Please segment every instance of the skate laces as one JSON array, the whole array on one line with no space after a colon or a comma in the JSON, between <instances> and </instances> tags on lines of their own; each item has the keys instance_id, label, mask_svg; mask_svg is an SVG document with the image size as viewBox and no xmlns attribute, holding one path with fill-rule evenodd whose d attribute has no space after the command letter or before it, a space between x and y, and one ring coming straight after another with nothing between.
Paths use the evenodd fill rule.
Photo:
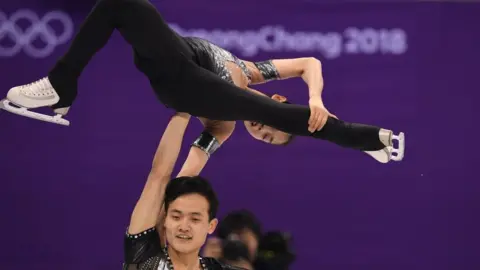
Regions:
<instances>
[{"instance_id":1,"label":"skate laces","mask_svg":"<svg viewBox=\"0 0 480 270\"><path fill-rule=\"evenodd\" d=\"M23 95L37 97L54 95L56 93L49 81L47 77L46 77L31 83L21 86L21 91Z\"/></svg>"}]
</instances>

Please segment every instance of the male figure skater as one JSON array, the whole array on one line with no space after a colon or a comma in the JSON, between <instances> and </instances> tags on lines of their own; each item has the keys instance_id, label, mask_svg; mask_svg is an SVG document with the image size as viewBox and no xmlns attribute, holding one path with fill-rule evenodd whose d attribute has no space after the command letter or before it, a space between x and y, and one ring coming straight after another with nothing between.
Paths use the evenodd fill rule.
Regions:
<instances>
[{"instance_id":1,"label":"male figure skater","mask_svg":"<svg viewBox=\"0 0 480 270\"><path fill-rule=\"evenodd\" d=\"M199 256L200 249L204 244L208 235L214 232L218 222L216 215L218 207L217 196L208 182L200 176L180 176L171 180L171 175L181 147L184 133L189 121L190 116L182 113L177 113L171 120L166 129L155 154L151 170L144 188L131 216L131 220L124 238L124 270L216 270L224 269L237 270L241 269L223 264L212 258L204 258ZM166 211L162 214L162 207Z\"/></svg>"}]
</instances>

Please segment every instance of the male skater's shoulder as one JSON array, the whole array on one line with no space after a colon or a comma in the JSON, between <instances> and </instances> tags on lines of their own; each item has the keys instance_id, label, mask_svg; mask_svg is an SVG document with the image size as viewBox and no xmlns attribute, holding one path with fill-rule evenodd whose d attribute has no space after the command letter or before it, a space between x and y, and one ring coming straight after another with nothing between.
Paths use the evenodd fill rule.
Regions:
<instances>
[{"instance_id":1,"label":"male skater's shoulder","mask_svg":"<svg viewBox=\"0 0 480 270\"><path fill-rule=\"evenodd\" d=\"M124 270L153 269L157 269L161 265L166 263L166 259L163 253L159 237L156 228L151 228L149 229L137 234L129 234L127 230L124 236Z\"/></svg>"}]
</instances>

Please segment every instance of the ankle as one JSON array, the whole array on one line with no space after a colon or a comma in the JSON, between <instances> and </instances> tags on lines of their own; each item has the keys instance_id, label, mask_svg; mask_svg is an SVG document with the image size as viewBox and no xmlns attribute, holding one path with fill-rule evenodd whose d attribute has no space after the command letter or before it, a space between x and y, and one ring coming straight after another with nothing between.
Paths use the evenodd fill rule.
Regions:
<instances>
[{"instance_id":1,"label":"ankle","mask_svg":"<svg viewBox=\"0 0 480 270\"><path fill-rule=\"evenodd\" d=\"M393 142L392 140L393 132L393 131L385 129L380 129L379 132L379 138L381 142L386 146L384 147L392 146Z\"/></svg>"}]
</instances>

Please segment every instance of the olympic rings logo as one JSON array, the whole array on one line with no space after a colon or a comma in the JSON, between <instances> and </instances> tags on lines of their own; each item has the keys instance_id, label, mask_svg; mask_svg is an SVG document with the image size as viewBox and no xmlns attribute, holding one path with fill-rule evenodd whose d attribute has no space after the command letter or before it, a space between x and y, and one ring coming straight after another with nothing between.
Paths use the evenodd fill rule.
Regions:
<instances>
[{"instance_id":1,"label":"olympic rings logo","mask_svg":"<svg viewBox=\"0 0 480 270\"><path fill-rule=\"evenodd\" d=\"M0 57L12 57L23 51L28 55L34 58L45 58L52 54L57 46L65 43L70 40L74 33L74 23L69 15L60 11L50 11L41 18L31 10L22 9L15 12L8 18L7 15L0 10ZM49 24L55 21L62 23L63 32L58 35ZM17 24L22 20L30 21L30 25L24 30ZM43 48L37 48L33 45L34 41L39 39L46 44ZM14 46L8 46L2 45L2 40L8 39L13 41Z\"/></svg>"}]
</instances>

